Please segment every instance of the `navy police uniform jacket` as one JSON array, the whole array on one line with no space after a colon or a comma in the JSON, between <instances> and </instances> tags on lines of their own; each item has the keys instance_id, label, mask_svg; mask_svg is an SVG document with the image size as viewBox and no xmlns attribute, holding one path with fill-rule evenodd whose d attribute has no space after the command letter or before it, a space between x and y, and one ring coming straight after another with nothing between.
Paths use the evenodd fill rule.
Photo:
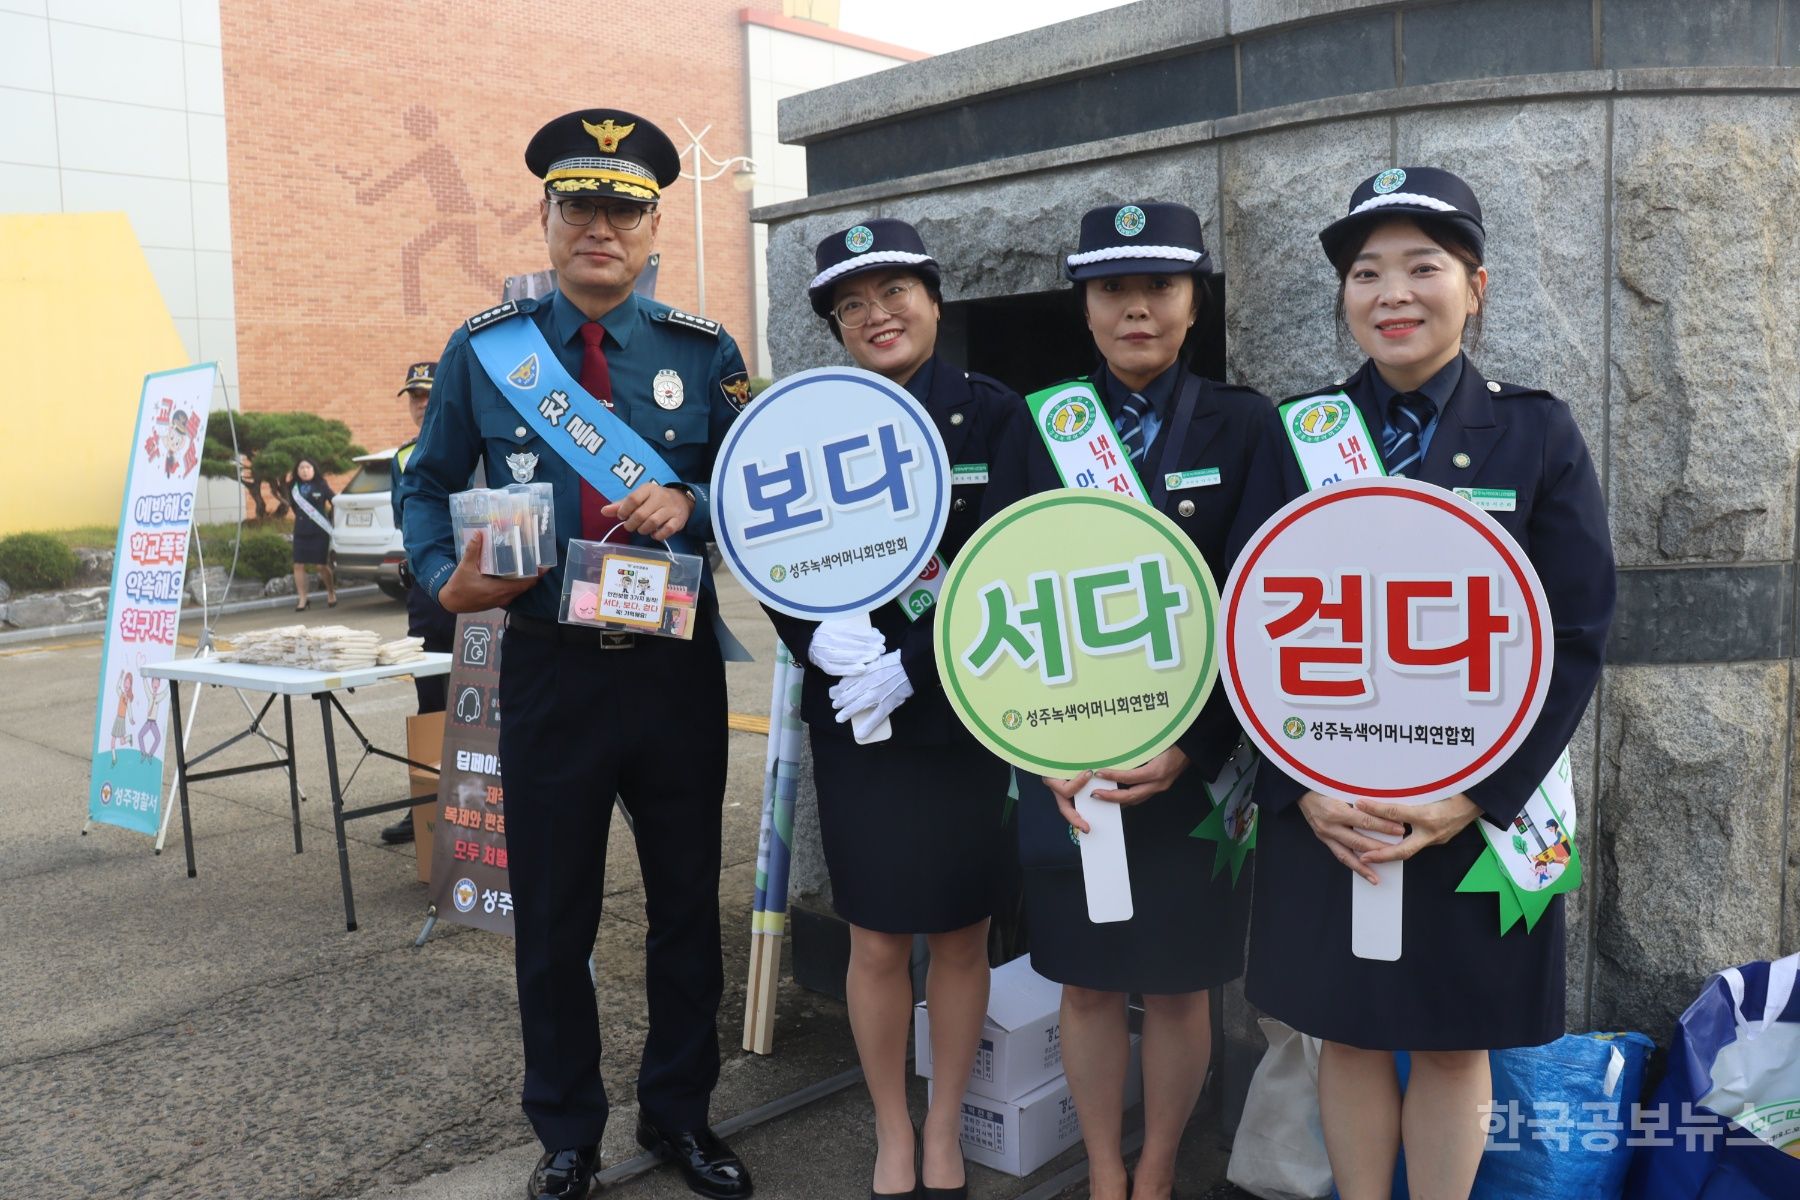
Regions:
<instances>
[{"instance_id":1,"label":"navy police uniform jacket","mask_svg":"<svg viewBox=\"0 0 1800 1200\"><path fill-rule=\"evenodd\" d=\"M1473 1050L1542 1044L1565 1032L1564 902L1558 896L1532 931L1520 924L1502 936L1494 894L1457 892L1458 885L1486 848L1478 821L1502 827L1519 811L1572 738L1598 680L1616 589L1605 503L1591 458L1568 406L1547 391L1488 381L1465 359L1461 378L1441 414L1424 456L1408 477L1440 486L1511 490L1515 510L1489 512L1522 546L1538 573L1551 610L1556 656L1547 697L1533 729L1507 763L1466 792L1484 814L1446 843L1425 848L1406 863L1400 959L1391 962L1357 958L1350 952L1351 873L1312 832L1296 802L1304 786L1264 761L1253 792L1260 811L1247 996L1255 1006L1304 1033L1370 1050ZM1271 413L1258 448L1258 481L1232 539L1240 547L1271 513L1306 489L1278 417ZM1341 385L1373 432L1384 428L1372 363Z\"/></svg>"},{"instance_id":2,"label":"navy police uniform jacket","mask_svg":"<svg viewBox=\"0 0 1800 1200\"><path fill-rule=\"evenodd\" d=\"M404 541L418 582L434 599L458 562L446 496L464 489L477 462L484 462L490 487L516 481L546 481L554 485L558 565L508 607L512 612L552 622L557 618L567 541L581 534L580 477L525 421L494 385L472 351L466 324L453 334L439 360L433 397L415 450L401 475L396 499L403 516ZM643 437L694 492L698 503L685 532L699 543L712 538L708 487L716 451L741 405L729 387L747 394L744 362L735 341L717 324L634 294L601 318L616 415ZM587 319L560 291L547 298L516 300L517 315L504 319L533 321L569 373L579 380L583 346L578 331ZM664 370L673 370L681 381L681 403L671 410L660 407L652 395L652 381Z\"/></svg>"},{"instance_id":3,"label":"navy police uniform jacket","mask_svg":"<svg viewBox=\"0 0 1800 1200\"><path fill-rule=\"evenodd\" d=\"M991 377L966 372L935 356L919 371L930 376L925 395L921 397L944 443L952 467L992 467L997 437L1010 414L1023 405L1018 395ZM914 622L892 601L870 615L873 626L883 634L888 650L900 649L901 664L915 693L891 714L892 742L898 745L942 744L954 738L968 738L944 697L936 667L933 640L935 608ZM806 655L818 623L785 615L766 608L782 641L804 668L801 715L818 732L851 739L850 725L837 723L828 690L840 681L811 663ZM963 472L974 481L954 483L949 516L937 551L946 563L952 562L980 524L987 487L979 472Z\"/></svg>"},{"instance_id":4,"label":"navy police uniform jacket","mask_svg":"<svg viewBox=\"0 0 1800 1200\"><path fill-rule=\"evenodd\" d=\"M1168 413L1142 458L1134 464L1154 506L1176 523L1201 554L1217 585L1222 586L1229 570L1228 539L1251 479L1247 467L1271 404L1265 396L1251 389L1223 384L1178 370ZM989 487L987 510L990 514L1029 495L1065 486L1033 423L1029 410L1022 404L1015 409ZM1221 688L1215 688L1196 721L1176 742L1191 761L1186 775L1196 784L1215 778L1240 738L1238 725ZM1169 492L1164 475L1217 468L1218 483ZM1199 384L1197 402L1185 431L1173 427L1183 385L1190 380Z\"/></svg>"},{"instance_id":5,"label":"navy police uniform jacket","mask_svg":"<svg viewBox=\"0 0 1800 1200\"><path fill-rule=\"evenodd\" d=\"M1554 671L1545 701L1535 727L1508 762L1467 792L1496 826L1505 827L1524 805L1573 736L1598 680L1615 598L1614 562L1604 500L1591 457L1567 404L1547 391L1488 381L1466 358L1460 382L1443 410L1425 456L1408 477L1445 488L1498 488L1515 492L1515 510L1489 512L1519 543L1538 573L1551 609L1555 633ZM1276 415L1269 416L1259 454L1257 495L1247 503L1234 534L1234 555L1271 513L1306 490L1300 469ZM1369 361L1350 378L1321 392L1342 390L1355 402L1377 440L1386 420L1375 399L1374 364ZM1294 803L1305 788L1279 771L1265 768L1257 779L1256 800L1266 814ZM1467 455L1467 467L1455 466L1458 455Z\"/></svg>"}]
</instances>

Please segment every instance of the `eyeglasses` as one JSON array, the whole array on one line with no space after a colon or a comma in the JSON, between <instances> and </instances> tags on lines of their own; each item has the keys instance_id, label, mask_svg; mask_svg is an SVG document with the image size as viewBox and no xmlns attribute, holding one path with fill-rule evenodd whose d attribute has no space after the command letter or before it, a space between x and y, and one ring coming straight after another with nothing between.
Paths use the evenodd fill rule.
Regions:
<instances>
[{"instance_id":1,"label":"eyeglasses","mask_svg":"<svg viewBox=\"0 0 1800 1200\"><path fill-rule=\"evenodd\" d=\"M593 223L597 213L604 212L608 223L614 230L629 231L638 227L646 213L656 206L624 202L603 204L587 198L569 197L555 200L563 221L572 226L584 227Z\"/></svg>"},{"instance_id":2,"label":"eyeglasses","mask_svg":"<svg viewBox=\"0 0 1800 1200\"><path fill-rule=\"evenodd\" d=\"M920 284L918 280L891 282L880 289L875 301L882 311L890 315L897 315L909 309L914 289ZM840 302L831 312L842 329L857 329L868 323L874 316L871 304L861 298L851 298Z\"/></svg>"}]
</instances>

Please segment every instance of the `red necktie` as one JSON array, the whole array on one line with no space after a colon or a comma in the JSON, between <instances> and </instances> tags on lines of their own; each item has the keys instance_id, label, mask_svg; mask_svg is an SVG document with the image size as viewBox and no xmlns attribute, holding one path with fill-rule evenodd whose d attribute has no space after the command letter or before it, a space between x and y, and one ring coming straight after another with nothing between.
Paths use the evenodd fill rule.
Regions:
<instances>
[{"instance_id":1,"label":"red necktie","mask_svg":"<svg viewBox=\"0 0 1800 1200\"><path fill-rule=\"evenodd\" d=\"M609 410L614 407L609 368L601 345L605 330L599 323L590 321L581 326L579 332L584 345L579 382L588 393L603 402ZM581 523L583 540L599 541L619 524L617 519L603 514L601 510L608 500L584 479L581 484Z\"/></svg>"}]
</instances>

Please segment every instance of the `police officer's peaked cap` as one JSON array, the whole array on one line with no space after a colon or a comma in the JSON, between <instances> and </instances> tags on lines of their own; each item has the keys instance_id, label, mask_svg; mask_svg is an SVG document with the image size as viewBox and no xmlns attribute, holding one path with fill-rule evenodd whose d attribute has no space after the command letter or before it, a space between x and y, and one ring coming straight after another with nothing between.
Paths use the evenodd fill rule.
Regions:
<instances>
[{"instance_id":1,"label":"police officer's peaked cap","mask_svg":"<svg viewBox=\"0 0 1800 1200\"><path fill-rule=\"evenodd\" d=\"M841 280L872 270L904 268L919 274L935 288L942 286L939 265L926 250L919 234L913 226L901 220L874 218L829 235L817 246L815 252L816 274L809 285L808 293L814 312L823 317L831 311L834 286Z\"/></svg>"},{"instance_id":2,"label":"police officer's peaked cap","mask_svg":"<svg viewBox=\"0 0 1800 1200\"><path fill-rule=\"evenodd\" d=\"M1327 257L1336 265L1374 224L1400 215L1449 226L1473 250L1478 260L1485 258L1485 234L1480 206L1471 188L1462 179L1449 171L1430 167L1392 167L1359 183L1350 199L1348 214L1326 227L1319 236Z\"/></svg>"},{"instance_id":3,"label":"police officer's peaked cap","mask_svg":"<svg viewBox=\"0 0 1800 1200\"><path fill-rule=\"evenodd\" d=\"M412 390L432 390L437 363L433 361L412 363L409 367L402 388L396 392L396 397Z\"/></svg>"},{"instance_id":4,"label":"police officer's peaked cap","mask_svg":"<svg viewBox=\"0 0 1800 1200\"><path fill-rule=\"evenodd\" d=\"M542 180L548 193L564 196L597 196L652 202L680 175L680 158L670 138L654 124L632 113L611 109L589 109L566 114L547 123L533 136L524 155L529 169Z\"/></svg>"},{"instance_id":5,"label":"police officer's peaked cap","mask_svg":"<svg viewBox=\"0 0 1800 1200\"><path fill-rule=\"evenodd\" d=\"M1211 271L1211 261L1204 244L1201 220L1194 211L1180 204L1140 201L1090 209L1081 220L1078 252L1066 257L1065 274L1072 281L1120 275L1205 273Z\"/></svg>"}]
</instances>

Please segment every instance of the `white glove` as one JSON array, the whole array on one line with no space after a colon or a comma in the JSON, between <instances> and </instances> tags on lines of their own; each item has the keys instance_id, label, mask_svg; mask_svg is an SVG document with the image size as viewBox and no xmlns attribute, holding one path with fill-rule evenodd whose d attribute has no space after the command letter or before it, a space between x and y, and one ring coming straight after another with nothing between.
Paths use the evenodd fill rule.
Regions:
<instances>
[{"instance_id":1,"label":"white glove","mask_svg":"<svg viewBox=\"0 0 1800 1200\"><path fill-rule=\"evenodd\" d=\"M884 654L862 674L844 679L829 691L840 723L851 722L853 731L860 739L880 725L896 708L913 694L913 687L900 663L900 652L896 650Z\"/></svg>"},{"instance_id":2,"label":"white glove","mask_svg":"<svg viewBox=\"0 0 1800 1200\"><path fill-rule=\"evenodd\" d=\"M875 663L885 649L883 634L871 627L850 627L834 622L825 622L819 626L809 644L808 659L828 674L840 677L859 675Z\"/></svg>"}]
</instances>

